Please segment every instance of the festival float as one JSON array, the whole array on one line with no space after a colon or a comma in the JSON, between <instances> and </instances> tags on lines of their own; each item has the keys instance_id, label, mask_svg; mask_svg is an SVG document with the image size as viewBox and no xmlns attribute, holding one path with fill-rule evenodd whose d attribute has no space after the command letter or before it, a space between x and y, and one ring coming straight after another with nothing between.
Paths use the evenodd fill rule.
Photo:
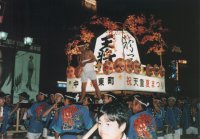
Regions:
<instances>
[{"instance_id":1,"label":"festival float","mask_svg":"<svg viewBox=\"0 0 200 139\"><path fill-rule=\"evenodd\" d=\"M80 41L84 41L86 44L90 44L91 39L95 39L95 45L93 49L94 54L96 58L96 62L94 62L94 68L96 72L97 76L97 80L99 87L100 91L128 91L130 90L135 91L154 92L165 93L165 69L162 63L162 54L164 51L165 43L161 36L161 33L155 32L153 30L152 24L160 26L160 21L156 21L152 16L149 28L143 26L146 24L146 19L143 15L141 16L133 16L128 17L121 27L116 23L107 18L101 18L93 17L90 24L96 24L104 26L107 30L98 36L97 36L91 31L85 27L80 31L80 40L74 40L67 44L65 52L67 56L68 66L66 70L67 82L67 92L81 92L81 80L79 72L78 67L72 66L71 62L73 55L79 55L80 51L78 50L78 46ZM146 42L153 42L147 53L152 51L160 56L160 64L156 64L152 65L151 64L143 65L138 52L138 44L145 45ZM86 92L93 92L94 90L90 80L88 80ZM164 32L164 28L159 32ZM89 45L85 45L86 48ZM148 33L145 32L148 30Z\"/></svg>"}]
</instances>

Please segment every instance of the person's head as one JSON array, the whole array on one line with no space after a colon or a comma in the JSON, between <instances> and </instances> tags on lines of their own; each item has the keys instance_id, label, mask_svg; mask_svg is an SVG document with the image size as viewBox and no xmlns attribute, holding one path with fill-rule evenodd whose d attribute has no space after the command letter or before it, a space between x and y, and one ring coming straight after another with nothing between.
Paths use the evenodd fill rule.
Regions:
<instances>
[{"instance_id":1,"label":"person's head","mask_svg":"<svg viewBox=\"0 0 200 139\"><path fill-rule=\"evenodd\" d=\"M167 106L167 98L163 96L162 98L161 96L161 104L163 107Z\"/></svg>"},{"instance_id":2,"label":"person's head","mask_svg":"<svg viewBox=\"0 0 200 139\"><path fill-rule=\"evenodd\" d=\"M197 115L198 110L197 105L191 105L191 109L190 107L191 111L191 115L193 116Z\"/></svg>"},{"instance_id":3,"label":"person's head","mask_svg":"<svg viewBox=\"0 0 200 139\"><path fill-rule=\"evenodd\" d=\"M7 105L11 104L11 95L9 94L5 94L5 104L9 104Z\"/></svg>"},{"instance_id":4,"label":"person's head","mask_svg":"<svg viewBox=\"0 0 200 139\"><path fill-rule=\"evenodd\" d=\"M168 100L168 105L169 107L173 107L174 106L176 102L176 98L172 96L173 97L169 97Z\"/></svg>"},{"instance_id":5,"label":"person's head","mask_svg":"<svg viewBox=\"0 0 200 139\"><path fill-rule=\"evenodd\" d=\"M183 97L181 96L177 99L176 103L177 101L177 106L179 107L183 107L185 101Z\"/></svg>"},{"instance_id":6,"label":"person's head","mask_svg":"<svg viewBox=\"0 0 200 139\"><path fill-rule=\"evenodd\" d=\"M55 95L54 99L55 97L55 102L58 103L59 103L63 102L64 98L64 97L63 93L59 92L56 92Z\"/></svg>"},{"instance_id":7,"label":"person's head","mask_svg":"<svg viewBox=\"0 0 200 139\"><path fill-rule=\"evenodd\" d=\"M125 99L126 104L129 109L132 109L132 96L131 95L127 95L127 97Z\"/></svg>"},{"instance_id":8,"label":"person's head","mask_svg":"<svg viewBox=\"0 0 200 139\"><path fill-rule=\"evenodd\" d=\"M154 96L153 99L153 105L156 106L160 107L161 105L161 98L156 96Z\"/></svg>"},{"instance_id":9,"label":"person's head","mask_svg":"<svg viewBox=\"0 0 200 139\"><path fill-rule=\"evenodd\" d=\"M29 98L29 95L25 92L23 92L19 94L19 101L26 100L30 99Z\"/></svg>"},{"instance_id":10,"label":"person's head","mask_svg":"<svg viewBox=\"0 0 200 139\"><path fill-rule=\"evenodd\" d=\"M109 93L105 93L103 96L103 103L106 104L113 101L117 100L117 98L115 94L111 92L107 92Z\"/></svg>"},{"instance_id":11,"label":"person's head","mask_svg":"<svg viewBox=\"0 0 200 139\"><path fill-rule=\"evenodd\" d=\"M49 97L49 101L51 104L55 103L55 95L52 91L52 93L50 93Z\"/></svg>"},{"instance_id":12,"label":"person's head","mask_svg":"<svg viewBox=\"0 0 200 139\"><path fill-rule=\"evenodd\" d=\"M77 46L78 46L79 51L82 52L86 50L89 46L89 44L82 41L80 41Z\"/></svg>"},{"instance_id":13,"label":"person's head","mask_svg":"<svg viewBox=\"0 0 200 139\"><path fill-rule=\"evenodd\" d=\"M79 46L78 48L80 52L83 52L85 49L85 47L83 46Z\"/></svg>"},{"instance_id":14,"label":"person's head","mask_svg":"<svg viewBox=\"0 0 200 139\"><path fill-rule=\"evenodd\" d=\"M104 105L103 106L98 115L98 120L99 118L98 125L98 129L99 135L100 135L102 139L121 139L123 135L125 130L128 123L129 116L128 112L128 108L123 104L119 102L111 102Z\"/></svg>"},{"instance_id":15,"label":"person's head","mask_svg":"<svg viewBox=\"0 0 200 139\"><path fill-rule=\"evenodd\" d=\"M0 91L0 107L3 106L4 106L5 100L5 96L4 92Z\"/></svg>"},{"instance_id":16,"label":"person's head","mask_svg":"<svg viewBox=\"0 0 200 139\"><path fill-rule=\"evenodd\" d=\"M46 99L48 95L47 93L43 92L39 92L38 95L38 101L42 101Z\"/></svg>"},{"instance_id":17,"label":"person's head","mask_svg":"<svg viewBox=\"0 0 200 139\"><path fill-rule=\"evenodd\" d=\"M75 93L70 92L66 92L64 96L64 105L68 105L72 104L76 102L76 98L77 94Z\"/></svg>"},{"instance_id":18,"label":"person's head","mask_svg":"<svg viewBox=\"0 0 200 139\"><path fill-rule=\"evenodd\" d=\"M86 94L86 95L83 101L83 105L86 106L91 105L89 104L94 104L94 96L92 95Z\"/></svg>"},{"instance_id":19,"label":"person's head","mask_svg":"<svg viewBox=\"0 0 200 139\"><path fill-rule=\"evenodd\" d=\"M133 99L132 106L132 111L133 113L137 113L143 111L147 110L146 109L149 105L149 103L145 95L137 94L133 96L132 101Z\"/></svg>"}]
</instances>

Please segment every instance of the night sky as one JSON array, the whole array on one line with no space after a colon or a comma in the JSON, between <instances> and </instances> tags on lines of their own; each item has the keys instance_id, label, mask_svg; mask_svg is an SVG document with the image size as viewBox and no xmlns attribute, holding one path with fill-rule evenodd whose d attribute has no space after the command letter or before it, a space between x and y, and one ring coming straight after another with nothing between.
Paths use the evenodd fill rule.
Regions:
<instances>
[{"instance_id":1,"label":"night sky","mask_svg":"<svg viewBox=\"0 0 200 139\"><path fill-rule=\"evenodd\" d=\"M6 2L6 6L4 14L4 22L0 25L0 29L9 33L9 38L16 40L22 40L24 36L30 36L34 38L34 43L38 44L42 46L40 84L40 89L50 90L56 86L56 80L66 80L65 72L67 63L64 51L65 45L69 37L75 33L80 25L88 20L94 13L81 7L81 0L3 0ZM180 82L183 86L184 94L195 96L199 93L199 73L198 75L199 59L198 55L199 51L199 21L200 17L198 9L200 9L198 0L124 0L99 0L97 15L111 18L114 21L123 21L128 15L137 14L143 14L148 16L153 13L157 19L161 19L163 24L170 30L166 35L166 43L170 46L175 45L180 46L183 52L180 57L188 60L188 65L180 67ZM144 54L139 51L142 64L154 63L159 62L159 58L152 54L148 55ZM168 86L167 91L171 91L173 87L172 86L173 81L167 79L166 81ZM172 56L167 53L163 56L164 63L169 64L168 59Z\"/></svg>"}]
</instances>

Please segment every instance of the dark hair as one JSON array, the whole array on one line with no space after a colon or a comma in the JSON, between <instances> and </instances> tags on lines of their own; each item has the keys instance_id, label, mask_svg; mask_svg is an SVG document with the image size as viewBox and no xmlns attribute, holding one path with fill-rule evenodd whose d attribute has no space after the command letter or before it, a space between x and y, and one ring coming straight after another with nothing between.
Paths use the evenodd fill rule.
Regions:
<instances>
[{"instance_id":1,"label":"dark hair","mask_svg":"<svg viewBox=\"0 0 200 139\"><path fill-rule=\"evenodd\" d=\"M103 95L109 97L107 98L112 98L112 100L117 100L118 99L116 95L110 91L106 93Z\"/></svg>"},{"instance_id":2,"label":"dark hair","mask_svg":"<svg viewBox=\"0 0 200 139\"><path fill-rule=\"evenodd\" d=\"M142 111L145 111L147 108L148 107L150 106L150 103L148 99L145 95L140 94L136 94L133 96L133 100L134 100L138 101L141 105L142 107Z\"/></svg>"},{"instance_id":3,"label":"dark hair","mask_svg":"<svg viewBox=\"0 0 200 139\"><path fill-rule=\"evenodd\" d=\"M94 96L89 94L86 94L85 98L88 98L88 100L90 104L94 104Z\"/></svg>"},{"instance_id":4,"label":"dark hair","mask_svg":"<svg viewBox=\"0 0 200 139\"><path fill-rule=\"evenodd\" d=\"M112 121L117 121L117 122L119 125L120 126L124 123L128 124L129 115L128 110L129 112L128 107L124 106L126 105L120 102L114 102L116 101L112 102L111 102L104 105L103 106L98 115L98 119L99 118L103 115L106 114L109 120Z\"/></svg>"},{"instance_id":5,"label":"dark hair","mask_svg":"<svg viewBox=\"0 0 200 139\"><path fill-rule=\"evenodd\" d=\"M67 99L71 102L70 103L74 104L76 101L76 96L79 94L70 92L64 93L63 91L64 96L64 100Z\"/></svg>"}]
</instances>

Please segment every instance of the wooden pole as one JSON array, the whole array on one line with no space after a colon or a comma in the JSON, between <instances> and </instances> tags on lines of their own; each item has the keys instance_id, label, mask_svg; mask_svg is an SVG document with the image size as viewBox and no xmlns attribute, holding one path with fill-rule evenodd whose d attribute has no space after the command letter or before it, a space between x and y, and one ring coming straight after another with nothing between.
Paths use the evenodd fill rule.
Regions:
<instances>
[{"instance_id":1,"label":"wooden pole","mask_svg":"<svg viewBox=\"0 0 200 139\"><path fill-rule=\"evenodd\" d=\"M20 108L18 108L17 113L16 128L16 131L19 131L19 118Z\"/></svg>"},{"instance_id":2,"label":"wooden pole","mask_svg":"<svg viewBox=\"0 0 200 139\"><path fill-rule=\"evenodd\" d=\"M96 123L83 137L83 139L87 139L95 132L98 127L98 124Z\"/></svg>"},{"instance_id":3,"label":"wooden pole","mask_svg":"<svg viewBox=\"0 0 200 139\"><path fill-rule=\"evenodd\" d=\"M83 137L78 136L77 139L87 139L95 132L98 127L98 123L96 123Z\"/></svg>"},{"instance_id":4,"label":"wooden pole","mask_svg":"<svg viewBox=\"0 0 200 139\"><path fill-rule=\"evenodd\" d=\"M176 60L176 79L178 82L179 78L179 71L178 60Z\"/></svg>"},{"instance_id":5,"label":"wooden pole","mask_svg":"<svg viewBox=\"0 0 200 139\"><path fill-rule=\"evenodd\" d=\"M160 60L161 66L163 66L162 57L162 52L160 55Z\"/></svg>"}]
</instances>

